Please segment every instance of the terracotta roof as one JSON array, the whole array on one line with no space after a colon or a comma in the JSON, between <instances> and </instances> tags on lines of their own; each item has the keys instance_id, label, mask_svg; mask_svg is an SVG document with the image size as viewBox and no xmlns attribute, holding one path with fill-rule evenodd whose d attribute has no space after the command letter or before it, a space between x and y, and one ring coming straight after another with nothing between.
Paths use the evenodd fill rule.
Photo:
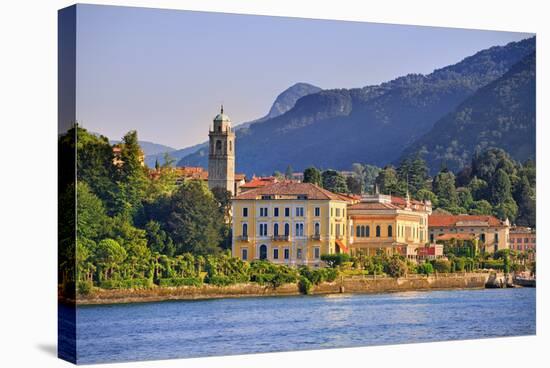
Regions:
<instances>
[{"instance_id":1,"label":"terracotta roof","mask_svg":"<svg viewBox=\"0 0 550 368\"><path fill-rule=\"evenodd\" d=\"M244 180L246 179L246 175L245 174L237 173L234 175L234 179L237 181Z\"/></svg>"},{"instance_id":2,"label":"terracotta roof","mask_svg":"<svg viewBox=\"0 0 550 368\"><path fill-rule=\"evenodd\" d=\"M401 197L393 196L391 196L391 202L396 205L402 206L406 206L406 199ZM419 205L423 206L425 204L422 202L417 200L411 199L410 201L411 205Z\"/></svg>"},{"instance_id":3,"label":"terracotta roof","mask_svg":"<svg viewBox=\"0 0 550 368\"><path fill-rule=\"evenodd\" d=\"M272 184L278 181L275 177L253 177L250 181L242 185L241 184L241 188L256 188Z\"/></svg>"},{"instance_id":4,"label":"terracotta roof","mask_svg":"<svg viewBox=\"0 0 550 368\"><path fill-rule=\"evenodd\" d=\"M502 222L493 216L483 215L431 215L428 222L430 227L442 227L465 226L502 226Z\"/></svg>"},{"instance_id":5,"label":"terracotta roof","mask_svg":"<svg viewBox=\"0 0 550 368\"><path fill-rule=\"evenodd\" d=\"M292 196L303 195L307 196L307 199L320 200L344 200L340 196L336 194L310 183L300 183L289 181L282 181L263 186L263 187L252 189L240 194L234 198L235 200L246 199L256 199L260 196L265 195L288 195Z\"/></svg>"}]
</instances>

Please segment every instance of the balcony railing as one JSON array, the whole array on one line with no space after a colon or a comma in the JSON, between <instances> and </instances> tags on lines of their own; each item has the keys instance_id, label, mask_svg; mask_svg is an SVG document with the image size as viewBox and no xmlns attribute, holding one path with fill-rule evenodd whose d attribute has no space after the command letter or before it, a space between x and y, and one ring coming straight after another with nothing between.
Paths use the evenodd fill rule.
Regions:
<instances>
[{"instance_id":1,"label":"balcony railing","mask_svg":"<svg viewBox=\"0 0 550 368\"><path fill-rule=\"evenodd\" d=\"M290 236L288 235L274 235L273 237L272 235L272 240L275 241L289 241Z\"/></svg>"},{"instance_id":2,"label":"balcony railing","mask_svg":"<svg viewBox=\"0 0 550 368\"><path fill-rule=\"evenodd\" d=\"M249 237L246 235L240 235L242 236L238 236L237 239L238 241L247 242L249 241Z\"/></svg>"},{"instance_id":3,"label":"balcony railing","mask_svg":"<svg viewBox=\"0 0 550 368\"><path fill-rule=\"evenodd\" d=\"M311 240L315 240L319 241L321 239L321 235L319 234L315 234L310 236Z\"/></svg>"}]
</instances>

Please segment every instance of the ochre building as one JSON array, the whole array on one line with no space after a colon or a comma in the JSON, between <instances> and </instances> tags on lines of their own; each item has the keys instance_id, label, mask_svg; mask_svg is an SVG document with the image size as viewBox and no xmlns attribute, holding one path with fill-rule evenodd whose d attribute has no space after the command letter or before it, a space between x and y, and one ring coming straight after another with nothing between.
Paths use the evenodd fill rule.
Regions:
<instances>
[{"instance_id":1,"label":"ochre building","mask_svg":"<svg viewBox=\"0 0 550 368\"><path fill-rule=\"evenodd\" d=\"M330 254L348 251L347 244L347 206L351 200L346 196L342 196L320 188L313 184L285 181L274 183L244 192L233 198L232 204L233 224L232 254L244 260L265 259L275 263L281 263L291 265L306 265L319 266L321 262L321 254Z\"/></svg>"}]
</instances>

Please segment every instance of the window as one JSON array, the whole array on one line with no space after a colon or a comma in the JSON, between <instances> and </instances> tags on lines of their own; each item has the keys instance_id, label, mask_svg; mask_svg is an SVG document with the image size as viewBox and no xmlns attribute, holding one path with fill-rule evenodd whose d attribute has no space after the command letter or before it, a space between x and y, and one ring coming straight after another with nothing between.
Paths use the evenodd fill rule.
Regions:
<instances>
[{"instance_id":1,"label":"window","mask_svg":"<svg viewBox=\"0 0 550 368\"><path fill-rule=\"evenodd\" d=\"M518 238L517 241L517 243L522 243L523 241L523 239L522 238Z\"/></svg>"},{"instance_id":2,"label":"window","mask_svg":"<svg viewBox=\"0 0 550 368\"><path fill-rule=\"evenodd\" d=\"M229 150L231 153L232 149L232 141L229 141Z\"/></svg>"},{"instance_id":3,"label":"window","mask_svg":"<svg viewBox=\"0 0 550 368\"><path fill-rule=\"evenodd\" d=\"M495 242L497 242L499 241L499 234L497 233L495 233L495 238L494 236Z\"/></svg>"},{"instance_id":4,"label":"window","mask_svg":"<svg viewBox=\"0 0 550 368\"><path fill-rule=\"evenodd\" d=\"M331 208L330 211L330 215L332 218L333 214L333 208Z\"/></svg>"},{"instance_id":5,"label":"window","mask_svg":"<svg viewBox=\"0 0 550 368\"><path fill-rule=\"evenodd\" d=\"M274 208L274 217L278 217L279 215L279 208L277 207L278 208Z\"/></svg>"},{"instance_id":6,"label":"window","mask_svg":"<svg viewBox=\"0 0 550 368\"><path fill-rule=\"evenodd\" d=\"M303 236L304 224L302 223L295 223L296 227L295 236Z\"/></svg>"},{"instance_id":7,"label":"window","mask_svg":"<svg viewBox=\"0 0 550 368\"><path fill-rule=\"evenodd\" d=\"M262 223L261 225L260 223L260 236L267 236L267 225L266 223Z\"/></svg>"},{"instance_id":8,"label":"window","mask_svg":"<svg viewBox=\"0 0 550 368\"><path fill-rule=\"evenodd\" d=\"M302 259L302 250L303 249L299 248L297 250L297 259Z\"/></svg>"},{"instance_id":9,"label":"window","mask_svg":"<svg viewBox=\"0 0 550 368\"><path fill-rule=\"evenodd\" d=\"M222 147L222 142L219 140L217 140L216 143L216 151L219 151L217 152L221 151Z\"/></svg>"},{"instance_id":10,"label":"window","mask_svg":"<svg viewBox=\"0 0 550 368\"><path fill-rule=\"evenodd\" d=\"M336 208L336 217L340 217L341 208L340 210L340 208Z\"/></svg>"},{"instance_id":11,"label":"window","mask_svg":"<svg viewBox=\"0 0 550 368\"><path fill-rule=\"evenodd\" d=\"M242 249L241 252L241 256L242 260L247 260L248 258L248 249Z\"/></svg>"},{"instance_id":12,"label":"window","mask_svg":"<svg viewBox=\"0 0 550 368\"><path fill-rule=\"evenodd\" d=\"M247 237L248 235L248 227L247 223L244 223L242 226L242 235L243 237Z\"/></svg>"},{"instance_id":13,"label":"window","mask_svg":"<svg viewBox=\"0 0 550 368\"><path fill-rule=\"evenodd\" d=\"M297 217L303 217L304 215L304 208L302 207L296 207L296 211L295 212Z\"/></svg>"},{"instance_id":14,"label":"window","mask_svg":"<svg viewBox=\"0 0 550 368\"><path fill-rule=\"evenodd\" d=\"M529 241L529 239L528 238L524 238L524 243L528 243Z\"/></svg>"},{"instance_id":15,"label":"window","mask_svg":"<svg viewBox=\"0 0 550 368\"><path fill-rule=\"evenodd\" d=\"M278 236L279 234L279 224L277 223L275 223L273 229L273 234L274 236Z\"/></svg>"},{"instance_id":16,"label":"window","mask_svg":"<svg viewBox=\"0 0 550 368\"><path fill-rule=\"evenodd\" d=\"M320 215L320 207L315 207L314 212L314 216L319 217Z\"/></svg>"},{"instance_id":17,"label":"window","mask_svg":"<svg viewBox=\"0 0 550 368\"><path fill-rule=\"evenodd\" d=\"M259 251L259 257L262 261L263 260L267 259L267 246L264 244L260 246Z\"/></svg>"},{"instance_id":18,"label":"window","mask_svg":"<svg viewBox=\"0 0 550 368\"><path fill-rule=\"evenodd\" d=\"M380 233L380 227L378 224L376 227L376 237L380 237L381 236Z\"/></svg>"},{"instance_id":19,"label":"window","mask_svg":"<svg viewBox=\"0 0 550 368\"><path fill-rule=\"evenodd\" d=\"M285 223L284 228L284 234L285 236L289 236L290 235L289 232L289 224L287 223Z\"/></svg>"},{"instance_id":20,"label":"window","mask_svg":"<svg viewBox=\"0 0 550 368\"><path fill-rule=\"evenodd\" d=\"M360 231L361 229L359 225L357 225L356 230L356 237L360 237L361 235L360 236L361 232Z\"/></svg>"},{"instance_id":21,"label":"window","mask_svg":"<svg viewBox=\"0 0 550 368\"><path fill-rule=\"evenodd\" d=\"M285 210L285 217L289 217L290 215L290 208L286 207Z\"/></svg>"},{"instance_id":22,"label":"window","mask_svg":"<svg viewBox=\"0 0 550 368\"><path fill-rule=\"evenodd\" d=\"M319 223L315 223L314 228L314 234L318 236L319 234L320 236L320 225Z\"/></svg>"},{"instance_id":23,"label":"window","mask_svg":"<svg viewBox=\"0 0 550 368\"><path fill-rule=\"evenodd\" d=\"M434 233L430 234L430 243L434 243L434 234L432 234Z\"/></svg>"},{"instance_id":24,"label":"window","mask_svg":"<svg viewBox=\"0 0 550 368\"><path fill-rule=\"evenodd\" d=\"M360 235L361 237L365 237L365 226L361 226L360 231Z\"/></svg>"},{"instance_id":25,"label":"window","mask_svg":"<svg viewBox=\"0 0 550 368\"><path fill-rule=\"evenodd\" d=\"M279 250L278 248L274 248L273 251L273 259L279 259Z\"/></svg>"},{"instance_id":26,"label":"window","mask_svg":"<svg viewBox=\"0 0 550 368\"><path fill-rule=\"evenodd\" d=\"M248 217L248 208L246 207L245 206L242 210L242 216L244 217Z\"/></svg>"},{"instance_id":27,"label":"window","mask_svg":"<svg viewBox=\"0 0 550 368\"><path fill-rule=\"evenodd\" d=\"M365 231L365 235L366 237L370 237L370 226L366 226Z\"/></svg>"},{"instance_id":28,"label":"window","mask_svg":"<svg viewBox=\"0 0 550 368\"><path fill-rule=\"evenodd\" d=\"M388 237L393 237L393 229L391 225L389 225L388 228Z\"/></svg>"},{"instance_id":29,"label":"window","mask_svg":"<svg viewBox=\"0 0 550 368\"><path fill-rule=\"evenodd\" d=\"M289 258L289 250L290 249L286 248L284 250L284 259L288 260Z\"/></svg>"},{"instance_id":30,"label":"window","mask_svg":"<svg viewBox=\"0 0 550 368\"><path fill-rule=\"evenodd\" d=\"M260 210L260 217L267 217L268 215L268 208L264 207L261 207Z\"/></svg>"},{"instance_id":31,"label":"window","mask_svg":"<svg viewBox=\"0 0 550 368\"><path fill-rule=\"evenodd\" d=\"M316 259L320 259L320 249L319 247L315 247L314 250L314 258Z\"/></svg>"}]
</instances>

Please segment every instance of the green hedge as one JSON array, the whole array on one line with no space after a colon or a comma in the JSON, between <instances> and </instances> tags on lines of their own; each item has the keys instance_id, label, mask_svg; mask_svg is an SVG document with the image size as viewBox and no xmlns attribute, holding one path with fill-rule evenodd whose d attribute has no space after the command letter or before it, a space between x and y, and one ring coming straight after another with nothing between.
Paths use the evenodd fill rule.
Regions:
<instances>
[{"instance_id":1,"label":"green hedge","mask_svg":"<svg viewBox=\"0 0 550 368\"><path fill-rule=\"evenodd\" d=\"M100 287L104 289L145 289L153 287L153 280L145 278L140 279L116 280L106 280L101 282Z\"/></svg>"},{"instance_id":2,"label":"green hedge","mask_svg":"<svg viewBox=\"0 0 550 368\"><path fill-rule=\"evenodd\" d=\"M212 276L208 276L205 278L205 282L216 286L226 286L235 284L240 283L244 283L249 281L248 276L244 275L236 276L231 276L216 275Z\"/></svg>"},{"instance_id":3,"label":"green hedge","mask_svg":"<svg viewBox=\"0 0 550 368\"><path fill-rule=\"evenodd\" d=\"M80 295L88 295L91 291L93 287L93 282L91 281L78 281L77 286L77 293Z\"/></svg>"},{"instance_id":4,"label":"green hedge","mask_svg":"<svg viewBox=\"0 0 550 368\"><path fill-rule=\"evenodd\" d=\"M159 280L159 286L164 287L169 287L190 286L194 286L199 287L202 285L202 281L200 278L196 277L186 277L184 278L164 278Z\"/></svg>"}]
</instances>

